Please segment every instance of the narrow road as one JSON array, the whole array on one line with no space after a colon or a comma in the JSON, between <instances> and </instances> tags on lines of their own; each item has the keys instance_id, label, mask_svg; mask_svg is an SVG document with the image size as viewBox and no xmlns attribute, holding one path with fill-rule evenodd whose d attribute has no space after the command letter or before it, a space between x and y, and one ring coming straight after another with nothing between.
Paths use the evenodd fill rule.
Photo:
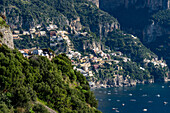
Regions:
<instances>
[{"instance_id":1,"label":"narrow road","mask_svg":"<svg viewBox=\"0 0 170 113\"><path fill-rule=\"evenodd\" d=\"M38 101L36 103L43 105L50 113L57 113L57 112L45 105Z\"/></svg>"}]
</instances>

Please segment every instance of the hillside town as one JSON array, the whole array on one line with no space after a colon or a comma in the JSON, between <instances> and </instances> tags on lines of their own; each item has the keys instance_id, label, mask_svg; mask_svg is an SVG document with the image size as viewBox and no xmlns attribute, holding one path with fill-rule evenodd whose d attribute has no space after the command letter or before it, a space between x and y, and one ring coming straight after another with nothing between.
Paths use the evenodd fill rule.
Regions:
<instances>
[{"instance_id":1,"label":"hillside town","mask_svg":"<svg viewBox=\"0 0 170 113\"><path fill-rule=\"evenodd\" d=\"M69 33L66 31L62 30L58 30L58 29L57 25L50 24L50 25L45 28L46 30L40 25L38 25L30 29L28 30L30 31L23 31L21 34L19 30L14 30L13 32L13 36L14 40L22 40L21 36L28 36L32 39L36 37L45 36L49 36L50 47L57 47L55 46L62 44L60 43L66 42L66 43L68 50L66 53L66 54L71 61L74 66L74 69L81 72L88 80L91 87L108 87L108 86L104 84L100 84L99 86L96 86L95 80L96 78L95 74L98 73L99 69L105 67L105 64L112 65L112 64L116 64L115 73L113 76L118 77L122 77L122 75L116 74L124 68L121 66L119 66L119 62L121 61L126 62L131 62L133 61L129 58L123 55L124 54L120 51L117 51L111 52L111 50L107 49L107 53L106 53L97 47L92 50L94 54L83 55L78 51L74 49L74 46L69 37ZM19 50L23 55L23 56L28 58L33 55L38 55L47 57L50 61L55 56L54 52L50 51L49 49L45 49L34 47L35 48L23 49ZM157 65L158 66L159 65L163 67L165 67L168 65L161 59L162 60L158 60L156 57L155 59L149 60L148 59L144 59L144 62L147 64L151 62L152 63L156 66ZM77 32L79 33L75 34L78 38L79 34L83 36L87 36L87 32ZM135 39L136 39L136 37L132 35L130 36ZM141 70L146 70L142 67L140 67ZM118 60L113 58L118 58Z\"/></svg>"}]
</instances>

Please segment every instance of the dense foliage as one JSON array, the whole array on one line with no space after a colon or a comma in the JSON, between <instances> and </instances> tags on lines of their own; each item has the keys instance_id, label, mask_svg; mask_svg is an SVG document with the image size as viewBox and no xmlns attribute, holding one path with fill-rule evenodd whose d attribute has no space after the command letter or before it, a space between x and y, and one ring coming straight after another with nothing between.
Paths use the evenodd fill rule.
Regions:
<instances>
[{"instance_id":1,"label":"dense foliage","mask_svg":"<svg viewBox=\"0 0 170 113\"><path fill-rule=\"evenodd\" d=\"M9 27L6 23L6 22L0 15L0 27Z\"/></svg>"},{"instance_id":2,"label":"dense foliage","mask_svg":"<svg viewBox=\"0 0 170 113\"><path fill-rule=\"evenodd\" d=\"M42 112L46 113L47 109L44 106L46 105L54 109L58 112L63 113L72 112L77 113L82 112L87 113L91 113L100 112L96 109L97 105L97 101L95 99L93 92L90 91L89 85L85 77L81 74L75 70L73 70L73 66L71 65L71 61L63 54L58 55L50 62L46 57L38 56L33 56L29 59L24 58L21 53L18 52L18 50L11 50L4 45L0 47L0 96L0 111L5 113L14 112L36 112L34 113Z\"/></svg>"},{"instance_id":3,"label":"dense foliage","mask_svg":"<svg viewBox=\"0 0 170 113\"><path fill-rule=\"evenodd\" d=\"M148 47L160 57L163 57L166 61L169 67L170 65L170 58L169 60L170 52L170 37L168 33L167 33L165 34L164 34L160 36L157 37L154 41L147 45L147 47ZM167 10L162 10L158 12L153 15L152 14L152 19L155 23L156 24L160 25L164 29L168 32L170 29L170 11L169 9Z\"/></svg>"},{"instance_id":4,"label":"dense foliage","mask_svg":"<svg viewBox=\"0 0 170 113\"><path fill-rule=\"evenodd\" d=\"M152 19L156 22L160 23L159 24L164 26L165 27L169 28L170 26L170 10L168 9L166 10L162 10L153 15L152 14Z\"/></svg>"},{"instance_id":5,"label":"dense foliage","mask_svg":"<svg viewBox=\"0 0 170 113\"><path fill-rule=\"evenodd\" d=\"M50 41L49 37L45 36L38 37L34 37L32 40L31 36L25 35L27 36L21 36L21 39L14 40L15 47L17 47L19 49L31 48L36 47L45 48L49 48L50 46Z\"/></svg>"},{"instance_id":6,"label":"dense foliage","mask_svg":"<svg viewBox=\"0 0 170 113\"><path fill-rule=\"evenodd\" d=\"M27 1L19 0L11 0L10 2L7 0L1 0L0 3L0 9L6 8L4 9L9 12L7 15L8 21L12 24L17 26L21 26L21 30L24 29L28 29L36 24L42 24L43 26L47 26L51 21L54 24L58 25L58 27L62 29L63 28L67 26L68 26L68 21L70 22L73 20L77 19L77 17L80 17L80 21L83 26L87 29L91 29L94 33L94 31L98 31L98 24L105 23L105 22L109 23L113 22L117 22L117 20L113 17L108 14L109 13L104 12L91 3L86 0L31 0ZM16 20L16 17L18 17L18 20ZM12 6L14 7L9 7Z\"/></svg>"},{"instance_id":7,"label":"dense foliage","mask_svg":"<svg viewBox=\"0 0 170 113\"><path fill-rule=\"evenodd\" d=\"M139 63L143 61L145 58L150 59L156 56L155 55L154 53L153 53L142 44L137 37L133 36L134 35L127 34L119 30L115 30L115 31L109 33L108 37L104 38L103 41L104 42L106 42L104 43L112 49L110 50L118 50L122 52L124 54L130 58L134 61Z\"/></svg>"}]
</instances>

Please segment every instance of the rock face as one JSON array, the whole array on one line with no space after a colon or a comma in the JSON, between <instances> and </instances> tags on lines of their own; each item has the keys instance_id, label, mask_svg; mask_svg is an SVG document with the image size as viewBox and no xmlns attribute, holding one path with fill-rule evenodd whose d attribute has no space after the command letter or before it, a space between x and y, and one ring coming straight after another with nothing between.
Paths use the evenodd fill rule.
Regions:
<instances>
[{"instance_id":1,"label":"rock face","mask_svg":"<svg viewBox=\"0 0 170 113\"><path fill-rule=\"evenodd\" d=\"M94 81L92 81L96 83L95 84L97 88L104 87L104 88L109 87L117 87L130 86L134 86L138 84L139 84L154 83L154 79L145 80L141 81L127 78L128 77L124 77L121 75L115 75L115 78L111 79L106 79L102 81L97 81L99 82Z\"/></svg>"},{"instance_id":2,"label":"rock face","mask_svg":"<svg viewBox=\"0 0 170 113\"><path fill-rule=\"evenodd\" d=\"M0 43L3 44L7 45L9 48L14 49L14 46L12 33L10 29L10 28L3 27L1 28L0 26L0 35L1 33L0 39Z\"/></svg>"},{"instance_id":3,"label":"rock face","mask_svg":"<svg viewBox=\"0 0 170 113\"><path fill-rule=\"evenodd\" d=\"M157 11L163 9L168 9L169 7L169 3L170 1L168 0L99 0L99 4L101 5L99 5L101 9L115 9L119 7L129 8L130 7L135 7L136 9L143 8L148 8L150 12Z\"/></svg>"},{"instance_id":4,"label":"rock face","mask_svg":"<svg viewBox=\"0 0 170 113\"><path fill-rule=\"evenodd\" d=\"M169 35L170 35L170 29L166 28L165 28L161 26L157 23L156 24L153 20L152 24L149 25L144 29L143 34L143 39L144 43L148 43L153 42L157 39L156 38L166 34Z\"/></svg>"},{"instance_id":5,"label":"rock face","mask_svg":"<svg viewBox=\"0 0 170 113\"><path fill-rule=\"evenodd\" d=\"M99 6L99 0L89 0L87 1L92 1L98 8Z\"/></svg>"}]
</instances>

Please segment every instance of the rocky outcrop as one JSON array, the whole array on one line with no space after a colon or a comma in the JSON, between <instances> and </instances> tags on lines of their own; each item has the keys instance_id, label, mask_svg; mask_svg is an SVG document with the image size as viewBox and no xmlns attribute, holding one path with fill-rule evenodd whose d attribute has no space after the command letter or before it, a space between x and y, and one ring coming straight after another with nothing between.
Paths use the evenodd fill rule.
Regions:
<instances>
[{"instance_id":1,"label":"rocky outcrop","mask_svg":"<svg viewBox=\"0 0 170 113\"><path fill-rule=\"evenodd\" d=\"M87 0L90 1L96 5L98 8L99 6L99 0Z\"/></svg>"},{"instance_id":2,"label":"rocky outcrop","mask_svg":"<svg viewBox=\"0 0 170 113\"><path fill-rule=\"evenodd\" d=\"M70 30L76 34L78 31L82 30L83 25L82 27L80 20L80 17L78 17L74 20L71 20L70 24L69 22L69 27L72 29Z\"/></svg>"},{"instance_id":3,"label":"rocky outcrop","mask_svg":"<svg viewBox=\"0 0 170 113\"><path fill-rule=\"evenodd\" d=\"M101 9L105 9L105 8L109 10L110 9L112 10L118 8L118 7L122 7L126 8L135 7L136 9L143 8L148 8L150 12L157 11L163 9L168 9L169 7L169 0L101 0L99 1L100 5L99 5Z\"/></svg>"},{"instance_id":4,"label":"rocky outcrop","mask_svg":"<svg viewBox=\"0 0 170 113\"><path fill-rule=\"evenodd\" d=\"M156 38L166 34L166 35L170 35L170 28L166 28L160 25L159 23L152 21L152 24L149 25L144 29L143 34L143 41L146 43L154 42L156 39Z\"/></svg>"},{"instance_id":5,"label":"rocky outcrop","mask_svg":"<svg viewBox=\"0 0 170 113\"><path fill-rule=\"evenodd\" d=\"M0 27L0 35L1 33L0 39L0 43L3 44L7 45L9 48L14 49L14 46L12 33L10 29L11 28L4 27Z\"/></svg>"},{"instance_id":6,"label":"rocky outcrop","mask_svg":"<svg viewBox=\"0 0 170 113\"><path fill-rule=\"evenodd\" d=\"M98 88L103 87L101 88L113 87L117 87L130 86L134 86L138 84L155 83L154 82L154 80L153 79L145 80L141 81L128 78L129 77L124 77L121 75L115 75L115 78L111 79L107 79L100 81L95 82L94 80L96 87Z\"/></svg>"}]
</instances>

